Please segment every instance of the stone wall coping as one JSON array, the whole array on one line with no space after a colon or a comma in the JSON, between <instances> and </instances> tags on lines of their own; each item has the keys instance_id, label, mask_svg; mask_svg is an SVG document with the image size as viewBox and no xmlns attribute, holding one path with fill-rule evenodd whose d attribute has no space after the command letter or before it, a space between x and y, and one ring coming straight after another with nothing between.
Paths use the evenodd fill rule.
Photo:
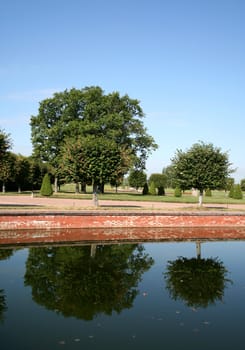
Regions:
<instances>
[{"instance_id":1,"label":"stone wall coping","mask_svg":"<svg viewBox=\"0 0 245 350\"><path fill-rule=\"evenodd\" d=\"M233 212L227 211L223 212L211 211L197 211L193 212L177 211L160 212L144 211L139 212L135 211L136 212L128 211L130 212L122 211L79 211L75 211L69 210L71 211L0 211L0 217L17 217L21 216L25 217L36 216L94 216L92 217L101 216L129 216L127 217L134 216L153 216L151 217L158 216L190 216L188 217L195 216L214 216L212 217L219 216L245 216L245 212Z\"/></svg>"}]
</instances>

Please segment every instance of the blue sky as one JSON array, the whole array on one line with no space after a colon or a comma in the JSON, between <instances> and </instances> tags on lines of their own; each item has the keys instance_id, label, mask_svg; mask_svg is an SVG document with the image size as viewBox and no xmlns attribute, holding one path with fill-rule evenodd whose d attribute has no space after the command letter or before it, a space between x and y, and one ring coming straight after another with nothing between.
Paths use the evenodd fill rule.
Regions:
<instances>
[{"instance_id":1,"label":"blue sky","mask_svg":"<svg viewBox=\"0 0 245 350\"><path fill-rule=\"evenodd\" d=\"M98 85L107 93L117 91L139 100L145 114L144 123L148 131L159 145L159 149L150 156L147 163L147 173L162 172L163 167L169 165L177 149L186 150L199 140L211 143L229 153L229 159L237 170L234 176L238 182L245 177L245 94L245 1L240 0L65 0L2 0L0 6L0 42L1 46L0 65L0 128L11 135L14 144L12 152L30 155L32 151L30 125L30 117L38 113L39 102L57 92L67 89Z\"/></svg>"}]
</instances>

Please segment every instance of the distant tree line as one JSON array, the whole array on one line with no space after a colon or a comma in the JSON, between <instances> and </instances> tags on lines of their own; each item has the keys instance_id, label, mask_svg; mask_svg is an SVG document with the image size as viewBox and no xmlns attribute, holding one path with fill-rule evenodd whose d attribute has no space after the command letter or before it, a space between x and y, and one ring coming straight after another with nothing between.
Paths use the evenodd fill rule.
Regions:
<instances>
[{"instance_id":1,"label":"distant tree line","mask_svg":"<svg viewBox=\"0 0 245 350\"><path fill-rule=\"evenodd\" d=\"M32 157L27 157L17 154L10 152L10 150L12 143L9 134L7 134L2 130L0 130L0 184L2 192L9 191L29 191L40 190L41 185L44 174L48 172L48 166Z\"/></svg>"}]
</instances>

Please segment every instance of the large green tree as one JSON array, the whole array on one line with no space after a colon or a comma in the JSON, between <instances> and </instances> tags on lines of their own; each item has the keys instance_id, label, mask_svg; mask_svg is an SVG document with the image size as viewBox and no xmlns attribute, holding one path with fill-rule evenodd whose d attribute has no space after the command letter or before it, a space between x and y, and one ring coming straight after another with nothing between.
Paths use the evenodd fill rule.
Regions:
<instances>
[{"instance_id":1,"label":"large green tree","mask_svg":"<svg viewBox=\"0 0 245 350\"><path fill-rule=\"evenodd\" d=\"M207 189L213 190L214 189L224 189L226 186L228 176L233 171L230 167L229 157L227 152L222 152L220 148L215 147L212 143L205 144L204 142L200 142L193 145L190 149L185 152L178 149L172 161L174 176L174 182L183 190L194 188L200 191L199 200L199 205L202 205L203 192Z\"/></svg>"},{"instance_id":2,"label":"large green tree","mask_svg":"<svg viewBox=\"0 0 245 350\"><path fill-rule=\"evenodd\" d=\"M79 137L87 137L92 134L98 137L102 137L108 140L112 140L119 146L131 151L131 160L136 168L144 168L146 160L150 152L158 147L152 137L147 132L142 120L144 116L143 112L138 100L132 99L127 95L121 96L117 91L106 95L100 87L92 87L80 89L73 89L54 94L52 98L46 99L40 102L39 110L37 115L31 117L31 126L32 140L34 156L52 165L56 176L58 173L61 150L67 137L71 138L75 141ZM128 170L131 165L129 161Z\"/></svg>"}]
</instances>

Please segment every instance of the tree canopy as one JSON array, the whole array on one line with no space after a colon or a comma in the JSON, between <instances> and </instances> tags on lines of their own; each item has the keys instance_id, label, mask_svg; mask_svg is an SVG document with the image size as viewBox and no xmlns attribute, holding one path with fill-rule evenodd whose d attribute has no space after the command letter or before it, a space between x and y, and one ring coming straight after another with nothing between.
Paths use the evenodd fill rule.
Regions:
<instances>
[{"instance_id":1,"label":"tree canopy","mask_svg":"<svg viewBox=\"0 0 245 350\"><path fill-rule=\"evenodd\" d=\"M158 147L155 143L153 137L148 134L142 120L144 116L143 112L138 100L132 99L127 95L121 96L117 91L106 95L100 87L93 86L91 87L86 87L80 90L75 88L54 94L52 98L46 99L40 102L39 110L37 115L31 117L31 131L34 156L42 160L51 164L57 174L61 157L64 152L64 146L69 138L75 142L79 139L93 136L97 138L113 142L116 144L121 153L125 152L130 155L125 171L126 173L133 164L135 168L144 169L146 160L151 151Z\"/></svg>"},{"instance_id":2,"label":"tree canopy","mask_svg":"<svg viewBox=\"0 0 245 350\"><path fill-rule=\"evenodd\" d=\"M3 158L9 150L11 148L12 144L9 134L6 134L5 131L0 129L0 162L1 162Z\"/></svg>"},{"instance_id":3,"label":"tree canopy","mask_svg":"<svg viewBox=\"0 0 245 350\"><path fill-rule=\"evenodd\" d=\"M185 152L178 149L172 161L174 177L174 182L183 190L194 188L200 191L200 198L199 203L202 204L202 198L203 192L207 189L225 189L229 175L234 170L231 170L227 152L221 152L221 149L216 147L211 143L207 144L200 142L193 145L190 149Z\"/></svg>"}]
</instances>

